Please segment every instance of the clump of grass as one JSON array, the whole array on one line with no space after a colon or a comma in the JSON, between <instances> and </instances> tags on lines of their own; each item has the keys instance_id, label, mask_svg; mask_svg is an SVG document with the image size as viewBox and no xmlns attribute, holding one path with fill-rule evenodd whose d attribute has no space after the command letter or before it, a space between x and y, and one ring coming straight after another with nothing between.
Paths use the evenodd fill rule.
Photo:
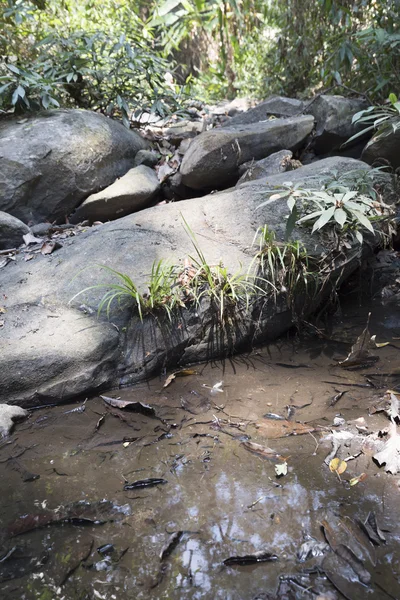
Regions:
<instances>
[{"instance_id":1,"label":"clump of grass","mask_svg":"<svg viewBox=\"0 0 400 600\"><path fill-rule=\"evenodd\" d=\"M172 320L172 312L175 307L181 303L179 291L179 287L176 280L176 271L175 267L167 264L162 259L153 263L152 268L147 286L147 292L141 293L135 283L128 275L105 265L95 265L100 269L105 270L116 278L116 282L102 283L96 284L85 288L76 294L70 301L70 303L76 298L85 292L102 289L107 289L101 299L98 308L98 315L105 309L108 318L110 313L111 307L114 302L120 302L124 299L133 299L141 321L145 315L160 310L164 310L167 314L169 319Z\"/></svg>"},{"instance_id":2,"label":"clump of grass","mask_svg":"<svg viewBox=\"0 0 400 600\"><path fill-rule=\"evenodd\" d=\"M315 293L320 280L318 260L308 255L305 245L298 241L281 243L276 242L275 233L265 225L257 230L254 241L258 238L259 249L252 263L258 264L258 271L263 279L272 282L275 291L286 293L289 306L293 305L295 297L301 290L307 292L312 287Z\"/></svg>"},{"instance_id":3,"label":"clump of grass","mask_svg":"<svg viewBox=\"0 0 400 600\"><path fill-rule=\"evenodd\" d=\"M260 277L249 272L243 273L241 269L232 275L229 274L228 270L221 262L217 265L210 265L207 261L204 254L198 244L196 237L182 215L186 230L192 242L195 251L195 255L189 257L195 269L191 282L191 287L193 298L198 306L203 298L208 297L218 308L220 320L222 321L225 313L230 309L237 305L242 305L248 313L251 301L255 297L265 295L266 291L259 285ZM268 280L266 283L274 287Z\"/></svg>"}]
</instances>

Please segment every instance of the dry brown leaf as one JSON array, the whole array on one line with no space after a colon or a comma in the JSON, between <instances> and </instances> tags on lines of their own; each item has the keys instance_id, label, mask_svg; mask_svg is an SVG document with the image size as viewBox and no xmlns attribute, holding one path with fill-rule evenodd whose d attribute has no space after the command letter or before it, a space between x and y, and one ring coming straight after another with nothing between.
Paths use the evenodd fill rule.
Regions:
<instances>
[{"instance_id":1,"label":"dry brown leaf","mask_svg":"<svg viewBox=\"0 0 400 600\"><path fill-rule=\"evenodd\" d=\"M285 458L278 454L275 450L250 441L244 441L241 445L247 450L264 458L273 462L284 462Z\"/></svg>"},{"instance_id":2,"label":"dry brown leaf","mask_svg":"<svg viewBox=\"0 0 400 600\"><path fill-rule=\"evenodd\" d=\"M394 422L389 425L388 438L379 451L373 455L379 466L385 465L385 471L394 475L400 472L400 436L397 431L397 427Z\"/></svg>"},{"instance_id":3,"label":"dry brown leaf","mask_svg":"<svg viewBox=\"0 0 400 600\"><path fill-rule=\"evenodd\" d=\"M46 255L50 254L56 249L57 245L58 244L54 241L45 241L40 250L42 255Z\"/></svg>"},{"instance_id":4,"label":"dry brown leaf","mask_svg":"<svg viewBox=\"0 0 400 600\"><path fill-rule=\"evenodd\" d=\"M365 328L352 347L348 356L344 360L337 363L344 368L362 365L368 363L376 362L377 358L369 355L369 350L371 343L371 335L368 328L371 314L369 312L367 323Z\"/></svg>"},{"instance_id":5,"label":"dry brown leaf","mask_svg":"<svg viewBox=\"0 0 400 600\"><path fill-rule=\"evenodd\" d=\"M286 420L280 420L266 419L255 423L258 433L269 438L274 439L292 435L301 435L313 432L317 430L315 427L310 426L299 423Z\"/></svg>"}]
</instances>

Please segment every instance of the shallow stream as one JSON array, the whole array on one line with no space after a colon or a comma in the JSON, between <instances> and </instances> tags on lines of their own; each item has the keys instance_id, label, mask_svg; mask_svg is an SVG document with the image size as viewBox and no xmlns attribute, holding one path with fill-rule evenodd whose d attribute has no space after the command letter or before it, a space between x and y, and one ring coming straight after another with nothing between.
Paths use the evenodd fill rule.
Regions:
<instances>
[{"instance_id":1,"label":"shallow stream","mask_svg":"<svg viewBox=\"0 0 400 600\"><path fill-rule=\"evenodd\" d=\"M368 413L388 388L400 389L400 308L373 306L369 329L379 342L392 344L372 351L380 359L372 365L351 372L340 367L335 359L343 359L365 326L370 307L349 306L326 338L290 337L232 360L192 367L197 373L176 378L165 388L165 376L131 389L107 392L104 396L148 404L156 411L146 414L111 407L100 397L87 400L84 412L79 403L33 410L28 420L16 427L10 439L0 442L0 468L1 482L0 599L35 599L208 599L241 600L367 598L375 599L400 598L400 571L399 476L388 474L364 453L347 462L347 470L341 475L331 471L324 461L333 446L322 438L332 432L335 415L349 421L364 417L368 433L388 427L388 418L383 412ZM351 518L353 523L363 522L372 510L387 541L375 544L376 566L364 565L373 576L368 587L354 578L344 562L333 562L324 570L320 566L326 554L299 561L299 552L305 554L304 542L313 538L323 545L326 541L320 525L326 519L335 530L339 519ZM226 559L251 555L260 552L270 554L271 560L252 564L224 565ZM282 457L265 459L245 447L248 440L269 448ZM125 485L150 478L165 480L151 487L124 489ZM287 418L296 435L282 437L282 421L275 416ZM287 462L287 474L277 477L274 466ZM349 481L363 473L368 476L351 487ZM306 425L307 434L296 430L296 421Z\"/></svg>"}]
</instances>

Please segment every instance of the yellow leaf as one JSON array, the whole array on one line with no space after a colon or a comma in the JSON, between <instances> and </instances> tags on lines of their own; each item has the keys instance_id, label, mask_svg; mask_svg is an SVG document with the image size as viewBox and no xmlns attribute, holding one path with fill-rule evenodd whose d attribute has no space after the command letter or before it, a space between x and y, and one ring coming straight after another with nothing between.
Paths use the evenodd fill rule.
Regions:
<instances>
[{"instance_id":1,"label":"yellow leaf","mask_svg":"<svg viewBox=\"0 0 400 600\"><path fill-rule=\"evenodd\" d=\"M353 486L366 479L367 475L366 473L362 473L357 477L351 479L349 483L350 483L350 486Z\"/></svg>"},{"instance_id":2,"label":"yellow leaf","mask_svg":"<svg viewBox=\"0 0 400 600\"><path fill-rule=\"evenodd\" d=\"M347 463L338 458L335 458L330 461L329 466L331 472L335 472L339 475L345 472L347 468Z\"/></svg>"},{"instance_id":3,"label":"yellow leaf","mask_svg":"<svg viewBox=\"0 0 400 600\"><path fill-rule=\"evenodd\" d=\"M123 445L125 448L129 446L130 444L130 442L124 442Z\"/></svg>"},{"instance_id":4,"label":"yellow leaf","mask_svg":"<svg viewBox=\"0 0 400 600\"><path fill-rule=\"evenodd\" d=\"M163 386L163 388L165 388L169 386L172 382L175 379L176 375L175 373L171 373L167 378Z\"/></svg>"}]
</instances>

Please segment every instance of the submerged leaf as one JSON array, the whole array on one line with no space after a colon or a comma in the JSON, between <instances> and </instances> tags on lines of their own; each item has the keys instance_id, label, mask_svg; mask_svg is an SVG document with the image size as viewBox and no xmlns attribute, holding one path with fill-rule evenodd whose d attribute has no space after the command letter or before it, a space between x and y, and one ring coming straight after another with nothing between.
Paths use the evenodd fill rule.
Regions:
<instances>
[{"instance_id":1,"label":"submerged leaf","mask_svg":"<svg viewBox=\"0 0 400 600\"><path fill-rule=\"evenodd\" d=\"M99 396L105 401L105 403L113 407L118 408L123 410L125 409L130 411L139 413L143 414L147 416L157 417L155 409L151 406L137 401L122 400L119 398L113 398L102 395Z\"/></svg>"},{"instance_id":2,"label":"submerged leaf","mask_svg":"<svg viewBox=\"0 0 400 600\"><path fill-rule=\"evenodd\" d=\"M367 478L367 474L365 473L361 473L360 475L351 479L350 480L350 486L354 486L363 481Z\"/></svg>"},{"instance_id":3,"label":"submerged leaf","mask_svg":"<svg viewBox=\"0 0 400 600\"><path fill-rule=\"evenodd\" d=\"M184 532L182 531L177 531L170 535L167 541L163 547L160 552L160 561L162 561L170 555L175 548L179 543L181 539Z\"/></svg>"},{"instance_id":4,"label":"submerged leaf","mask_svg":"<svg viewBox=\"0 0 400 600\"><path fill-rule=\"evenodd\" d=\"M257 564L257 563L274 561L278 560L278 556L275 555L268 552L261 551L250 555L238 556L229 557L223 561L223 564L227 566L246 565Z\"/></svg>"},{"instance_id":5,"label":"submerged leaf","mask_svg":"<svg viewBox=\"0 0 400 600\"><path fill-rule=\"evenodd\" d=\"M264 435L271 439L275 439L292 435L301 435L314 432L319 429L317 428L293 421L283 420L275 420L268 419L256 422L255 425L260 435Z\"/></svg>"},{"instance_id":6,"label":"submerged leaf","mask_svg":"<svg viewBox=\"0 0 400 600\"><path fill-rule=\"evenodd\" d=\"M281 462L285 459L274 450L269 448L250 441L246 441L241 444L245 449L262 457L273 462Z\"/></svg>"},{"instance_id":7,"label":"submerged leaf","mask_svg":"<svg viewBox=\"0 0 400 600\"><path fill-rule=\"evenodd\" d=\"M339 475L340 475L346 471L347 467L347 463L339 458L335 458L330 461L329 466L329 470L330 468L331 472L335 472Z\"/></svg>"}]
</instances>

